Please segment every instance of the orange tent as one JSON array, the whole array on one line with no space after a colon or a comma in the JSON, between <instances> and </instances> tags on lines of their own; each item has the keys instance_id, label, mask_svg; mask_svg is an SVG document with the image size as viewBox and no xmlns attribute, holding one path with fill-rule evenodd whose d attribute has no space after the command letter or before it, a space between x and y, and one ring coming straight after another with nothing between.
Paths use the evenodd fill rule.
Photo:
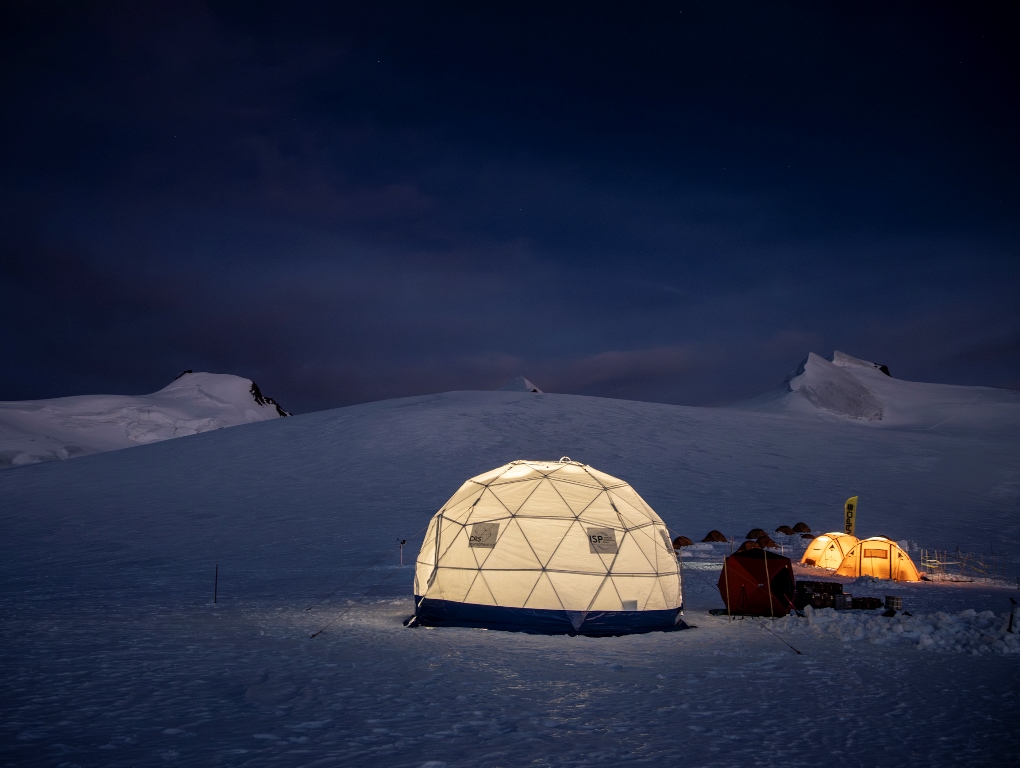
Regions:
<instances>
[{"instance_id":1,"label":"orange tent","mask_svg":"<svg viewBox=\"0 0 1020 768\"><path fill-rule=\"evenodd\" d=\"M867 576L898 581L920 581L920 574L909 556L893 541L885 537L878 536L862 540L851 548L836 571L835 575L852 577Z\"/></svg>"},{"instance_id":2,"label":"orange tent","mask_svg":"<svg viewBox=\"0 0 1020 768\"><path fill-rule=\"evenodd\" d=\"M846 555L859 540L854 536L840 532L832 532L820 535L811 541L801 559L801 564L823 568L835 569L840 567Z\"/></svg>"}]
</instances>

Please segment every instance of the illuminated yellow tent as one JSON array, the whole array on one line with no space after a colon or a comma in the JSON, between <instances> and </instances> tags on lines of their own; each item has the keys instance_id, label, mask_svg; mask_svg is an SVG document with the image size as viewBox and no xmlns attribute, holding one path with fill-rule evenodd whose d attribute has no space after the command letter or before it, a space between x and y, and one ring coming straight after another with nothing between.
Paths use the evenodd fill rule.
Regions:
<instances>
[{"instance_id":1,"label":"illuminated yellow tent","mask_svg":"<svg viewBox=\"0 0 1020 768\"><path fill-rule=\"evenodd\" d=\"M855 536L840 532L833 532L820 535L810 542L800 562L806 565L832 569L839 568L844 558L859 540Z\"/></svg>"},{"instance_id":2,"label":"illuminated yellow tent","mask_svg":"<svg viewBox=\"0 0 1020 768\"><path fill-rule=\"evenodd\" d=\"M892 540L880 536L861 540L851 548L836 571L835 575L852 577L867 576L898 581L920 581L919 573L909 556Z\"/></svg>"},{"instance_id":3,"label":"illuminated yellow tent","mask_svg":"<svg viewBox=\"0 0 1020 768\"><path fill-rule=\"evenodd\" d=\"M657 514L628 483L565 457L559 461L515 461L468 480L432 519L417 560L415 578L416 622L428 626L461 626L545 633L590 634L622 634L683 627L681 573L667 528Z\"/></svg>"}]
</instances>

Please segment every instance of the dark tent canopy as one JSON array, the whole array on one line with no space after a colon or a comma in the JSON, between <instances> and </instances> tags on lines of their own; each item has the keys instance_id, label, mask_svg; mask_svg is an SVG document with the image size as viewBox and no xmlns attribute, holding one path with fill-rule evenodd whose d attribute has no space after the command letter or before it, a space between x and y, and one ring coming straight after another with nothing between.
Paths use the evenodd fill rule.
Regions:
<instances>
[{"instance_id":1,"label":"dark tent canopy","mask_svg":"<svg viewBox=\"0 0 1020 768\"><path fill-rule=\"evenodd\" d=\"M711 530L705 537L702 541L705 542L726 542L727 538L718 530Z\"/></svg>"},{"instance_id":2,"label":"dark tent canopy","mask_svg":"<svg viewBox=\"0 0 1020 768\"><path fill-rule=\"evenodd\" d=\"M764 549L755 548L734 553L725 559L724 567L719 579L718 586L724 602L731 613L743 615L786 616L792 608L795 589L795 580L791 560L783 556L769 553Z\"/></svg>"},{"instance_id":3,"label":"dark tent canopy","mask_svg":"<svg viewBox=\"0 0 1020 768\"><path fill-rule=\"evenodd\" d=\"M793 529L790 526L782 525L775 529L776 532L781 533L785 535L793 535L794 533Z\"/></svg>"},{"instance_id":4,"label":"dark tent canopy","mask_svg":"<svg viewBox=\"0 0 1020 768\"><path fill-rule=\"evenodd\" d=\"M768 535L766 531L760 528L754 528L747 534L745 538L749 540L756 540L762 536Z\"/></svg>"},{"instance_id":5,"label":"dark tent canopy","mask_svg":"<svg viewBox=\"0 0 1020 768\"><path fill-rule=\"evenodd\" d=\"M806 523L802 522L798 522L793 526L792 531L800 533L810 533L811 529Z\"/></svg>"},{"instance_id":6,"label":"dark tent canopy","mask_svg":"<svg viewBox=\"0 0 1020 768\"><path fill-rule=\"evenodd\" d=\"M679 536L672 540L672 545L674 549L679 549L679 548L693 545L693 541L689 538L685 536Z\"/></svg>"},{"instance_id":7,"label":"dark tent canopy","mask_svg":"<svg viewBox=\"0 0 1020 768\"><path fill-rule=\"evenodd\" d=\"M779 545L766 534L757 538L757 544L762 548L772 548L774 549L779 548Z\"/></svg>"}]
</instances>

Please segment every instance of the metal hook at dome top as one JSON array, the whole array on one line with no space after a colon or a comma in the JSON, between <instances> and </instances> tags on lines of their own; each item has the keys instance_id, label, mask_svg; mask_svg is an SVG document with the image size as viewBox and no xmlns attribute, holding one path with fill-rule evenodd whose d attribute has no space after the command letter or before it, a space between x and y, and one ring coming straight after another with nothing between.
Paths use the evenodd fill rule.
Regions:
<instances>
[{"instance_id":1,"label":"metal hook at dome top","mask_svg":"<svg viewBox=\"0 0 1020 768\"><path fill-rule=\"evenodd\" d=\"M559 463L572 463L572 461L569 456L564 456L559 459Z\"/></svg>"}]
</instances>

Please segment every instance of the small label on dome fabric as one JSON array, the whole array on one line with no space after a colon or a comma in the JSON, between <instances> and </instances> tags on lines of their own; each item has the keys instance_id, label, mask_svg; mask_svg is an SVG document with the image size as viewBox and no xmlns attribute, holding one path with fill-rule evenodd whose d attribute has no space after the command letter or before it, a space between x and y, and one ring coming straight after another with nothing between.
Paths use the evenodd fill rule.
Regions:
<instances>
[{"instance_id":1,"label":"small label on dome fabric","mask_svg":"<svg viewBox=\"0 0 1020 768\"><path fill-rule=\"evenodd\" d=\"M498 538L499 523L474 523L469 538L469 547L490 548L494 547Z\"/></svg>"},{"instance_id":2,"label":"small label on dome fabric","mask_svg":"<svg viewBox=\"0 0 1020 768\"><path fill-rule=\"evenodd\" d=\"M589 542L590 553L603 554L614 554L618 553L618 546L614 529L608 528L588 528L587 531Z\"/></svg>"}]
</instances>

